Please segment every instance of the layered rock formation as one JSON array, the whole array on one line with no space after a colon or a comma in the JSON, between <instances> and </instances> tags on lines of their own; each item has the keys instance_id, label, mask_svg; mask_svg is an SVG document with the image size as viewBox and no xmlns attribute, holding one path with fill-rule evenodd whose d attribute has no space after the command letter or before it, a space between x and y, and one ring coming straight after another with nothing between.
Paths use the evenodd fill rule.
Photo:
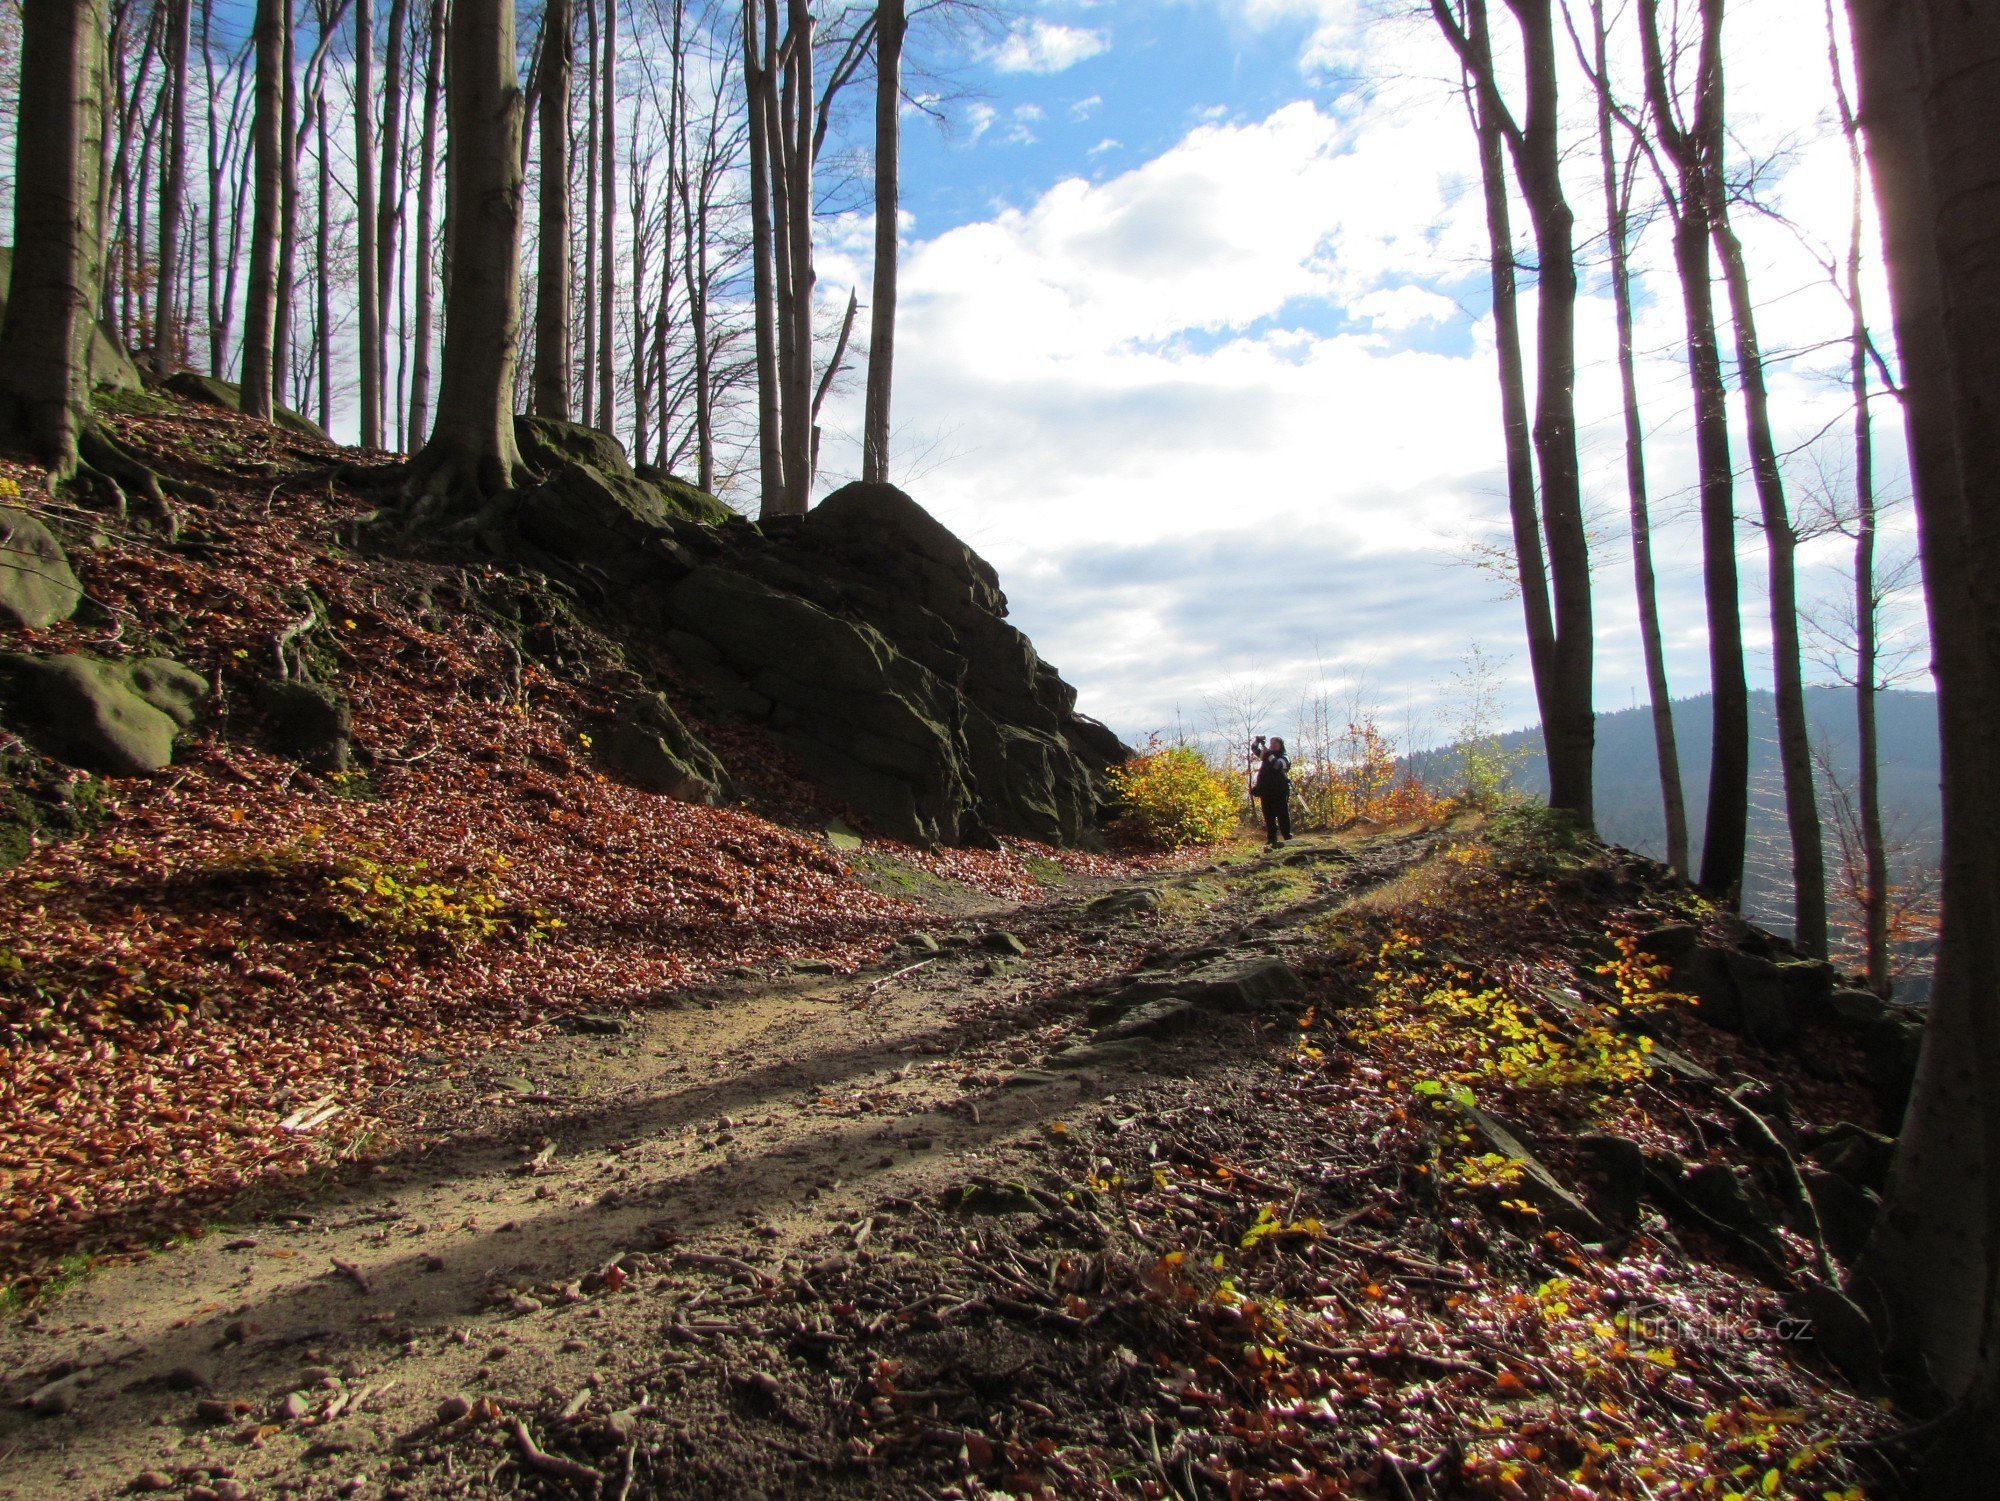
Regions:
<instances>
[{"instance_id":1,"label":"layered rock formation","mask_svg":"<svg viewBox=\"0 0 2000 1501\"><path fill-rule=\"evenodd\" d=\"M581 442L544 423L522 439L570 461L523 498L515 521L519 557L599 593L611 619L655 632L705 710L763 724L816 780L884 834L926 843L983 842L1000 833L1071 845L1093 837L1106 769L1130 754L1108 730L1075 711L1076 693L1011 624L994 569L902 492L886 485L849 485L803 518L754 526L738 518L708 525L700 506L622 469L622 454L585 457ZM661 727L659 702L639 701L611 751L620 766L644 746L647 784L719 793L714 758L679 724Z\"/></svg>"}]
</instances>

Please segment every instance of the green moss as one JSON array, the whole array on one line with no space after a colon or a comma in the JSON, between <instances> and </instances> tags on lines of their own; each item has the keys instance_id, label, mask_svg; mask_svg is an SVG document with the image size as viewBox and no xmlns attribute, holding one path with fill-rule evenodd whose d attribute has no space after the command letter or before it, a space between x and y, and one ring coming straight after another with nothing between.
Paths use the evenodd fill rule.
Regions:
<instances>
[{"instance_id":1,"label":"green moss","mask_svg":"<svg viewBox=\"0 0 2000 1501\"><path fill-rule=\"evenodd\" d=\"M181 405L169 397L156 392L143 390L132 391L100 387L93 392L92 403L96 411L120 415L143 416L171 416L181 412Z\"/></svg>"},{"instance_id":2,"label":"green moss","mask_svg":"<svg viewBox=\"0 0 2000 1501\"><path fill-rule=\"evenodd\" d=\"M87 774L63 771L45 759L21 752L0 752L0 870L18 865L40 843L77 837L101 827L106 814L102 784Z\"/></svg>"}]
</instances>

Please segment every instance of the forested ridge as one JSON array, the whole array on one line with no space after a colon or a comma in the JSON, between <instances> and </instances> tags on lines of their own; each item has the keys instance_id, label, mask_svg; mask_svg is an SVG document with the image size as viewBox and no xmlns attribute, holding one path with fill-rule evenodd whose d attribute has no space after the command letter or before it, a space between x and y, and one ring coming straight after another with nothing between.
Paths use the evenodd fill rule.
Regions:
<instances>
[{"instance_id":1,"label":"forested ridge","mask_svg":"<svg viewBox=\"0 0 2000 1501\"><path fill-rule=\"evenodd\" d=\"M1437 49L1485 241L1477 338L1495 376L1497 515L1539 728L1502 737L1484 644L1468 655L1454 747L1400 756L1360 696L1309 698L1287 747L1246 697L1219 754L1181 737L1128 746L1017 625L998 569L913 496L927 462L895 419L907 127L941 111L963 65L1032 71L1110 41L996 4L796 0L11 0L0 7L10 245L0 269L0 1495L697 1495L1647 1498L1980 1496L2000 1466L2000 988L2000 629L1991 509L2000 495L2000 17L1952 0L1831 2L1804 37L1845 162L1843 243L1811 247L1840 306L1838 420L1793 447L1774 289L1747 246L1774 209L1733 113L1748 90L1724 0L1429 0L1399 19ZM1623 549L1606 539L1579 386L1616 382ZM1672 311L1686 443L1663 441L1635 332L1647 307ZM1613 589L1636 628L1646 706L1599 710ZM1583 354L1580 303L1606 280L1616 361ZM854 480L829 461L829 401L854 393ZM1669 678L1674 643L1699 638L1706 693ZM1660 552L1667 506L1693 515L1694 552ZM1673 565L1701 580L1695 621L1661 587ZM1936 696L1900 691L1927 649Z\"/></svg>"}]
</instances>

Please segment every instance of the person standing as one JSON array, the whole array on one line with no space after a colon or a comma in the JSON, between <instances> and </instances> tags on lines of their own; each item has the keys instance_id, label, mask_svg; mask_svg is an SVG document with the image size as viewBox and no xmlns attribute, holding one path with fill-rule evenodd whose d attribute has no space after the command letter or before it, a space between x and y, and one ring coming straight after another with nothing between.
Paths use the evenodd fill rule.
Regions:
<instances>
[{"instance_id":1,"label":"person standing","mask_svg":"<svg viewBox=\"0 0 2000 1501\"><path fill-rule=\"evenodd\" d=\"M1259 750L1259 764L1251 791L1262 803L1267 836L1267 846L1274 848L1292 838L1289 811L1289 761L1282 738L1273 737Z\"/></svg>"}]
</instances>

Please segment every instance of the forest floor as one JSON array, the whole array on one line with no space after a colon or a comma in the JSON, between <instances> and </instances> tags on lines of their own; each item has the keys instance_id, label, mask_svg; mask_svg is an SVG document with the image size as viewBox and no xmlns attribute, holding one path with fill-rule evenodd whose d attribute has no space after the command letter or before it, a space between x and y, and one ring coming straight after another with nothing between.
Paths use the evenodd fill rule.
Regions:
<instances>
[{"instance_id":1,"label":"forest floor","mask_svg":"<svg viewBox=\"0 0 2000 1501\"><path fill-rule=\"evenodd\" d=\"M1479 832L1411 831L1312 840L1137 879L1091 876L1019 906L941 882L932 933L855 972L705 984L408 1079L374 1106L401 1147L361 1170L238 1205L173 1250L83 1279L0 1332L0 1363L18 1397L55 1385L54 1415L0 1417L0 1495L37 1498L157 1490L183 1495L1124 1495L1861 1496L1893 1493L1889 1414L1845 1387L1783 1313L1781 1270L1747 1268L1722 1240L1676 1232L1654 1215L1603 1244L1567 1232L1425 1111L1416 1079L1442 1040L1355 1001L1369 986L1329 949L1329 933L1391 921L1385 942L1466 909ZM1217 968L1298 977L1257 1006L1166 1013L1179 1024L1089 1040L1122 990L1193 993ZM1691 1146L1713 1110L1663 1081L1628 1082L1594 1105L1595 1121ZM1574 942L1578 922L1658 920L1643 889L1585 897L1558 878L1527 900ZM1800 1079L1801 1112L1862 1113L1841 1087ZM1733 1048L1692 1029L1675 1045L1722 1065ZM1515 964L1549 959L1516 939Z\"/></svg>"},{"instance_id":2,"label":"forest floor","mask_svg":"<svg viewBox=\"0 0 2000 1501\"><path fill-rule=\"evenodd\" d=\"M107 421L213 500L183 504L176 531L46 504L89 594L76 620L26 640L32 650L177 656L215 684L212 716L163 777L117 781L66 773L0 740L0 1364L0 1497L493 1496L1491 1496L1503 1499L1894 1495L1898 1416L1836 1374L1803 1298L1842 1266L1779 1202L1804 1156L1853 1167L1882 1127L1865 1057L1835 1030L1772 1053L1705 1025L1633 948L1639 935L1680 924L1725 947L1746 934L1652 865L1515 819L1306 837L1289 848L1122 860L1033 847L931 852L852 837L752 727L705 723L747 805L682 805L607 777L591 749L619 703L663 678L531 577L365 543L368 500L332 481L325 448L273 428L153 399ZM265 747L256 691L288 654L346 694L365 756L353 772L317 775ZM1658 1184L1706 1185L1708 1215Z\"/></svg>"}]
</instances>

